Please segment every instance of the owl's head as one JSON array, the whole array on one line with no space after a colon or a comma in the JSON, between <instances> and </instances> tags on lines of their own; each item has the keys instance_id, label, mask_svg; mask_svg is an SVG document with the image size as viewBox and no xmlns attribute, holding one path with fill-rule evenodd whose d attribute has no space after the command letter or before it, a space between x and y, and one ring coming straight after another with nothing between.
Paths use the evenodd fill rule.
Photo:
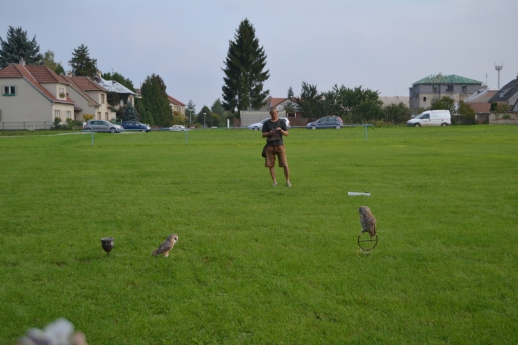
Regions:
<instances>
[{"instance_id":1,"label":"owl's head","mask_svg":"<svg viewBox=\"0 0 518 345\"><path fill-rule=\"evenodd\" d=\"M168 237L168 241L171 242L176 243L178 240L178 235L174 234L172 234Z\"/></svg>"},{"instance_id":2,"label":"owl's head","mask_svg":"<svg viewBox=\"0 0 518 345\"><path fill-rule=\"evenodd\" d=\"M371 212L370 208L366 206L361 206L359 209L359 214L361 215L370 214Z\"/></svg>"}]
</instances>

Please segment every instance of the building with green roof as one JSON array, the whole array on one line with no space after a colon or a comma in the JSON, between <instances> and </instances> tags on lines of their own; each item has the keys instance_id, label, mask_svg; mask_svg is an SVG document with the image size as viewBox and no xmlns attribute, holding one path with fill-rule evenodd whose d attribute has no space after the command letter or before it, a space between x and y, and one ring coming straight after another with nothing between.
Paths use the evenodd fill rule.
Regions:
<instances>
[{"instance_id":1,"label":"building with green roof","mask_svg":"<svg viewBox=\"0 0 518 345\"><path fill-rule=\"evenodd\" d=\"M429 108L431 105L431 101L436 98L438 99L445 96L452 98L457 102L465 99L482 88L482 82L456 75L444 75L440 74L428 76L412 84L412 87L409 88L409 106L413 113L416 114L419 108Z\"/></svg>"}]
</instances>

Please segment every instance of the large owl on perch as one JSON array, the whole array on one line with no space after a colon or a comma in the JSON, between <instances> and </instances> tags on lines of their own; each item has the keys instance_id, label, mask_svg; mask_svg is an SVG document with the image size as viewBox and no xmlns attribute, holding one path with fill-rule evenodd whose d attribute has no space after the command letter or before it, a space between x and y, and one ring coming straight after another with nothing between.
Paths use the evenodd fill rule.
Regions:
<instances>
[{"instance_id":1,"label":"large owl on perch","mask_svg":"<svg viewBox=\"0 0 518 345\"><path fill-rule=\"evenodd\" d=\"M371 238L375 236L376 234L376 219L372 213L369 207L365 206L361 206L359 209L360 219L360 221L362 225L362 233L367 232L368 232Z\"/></svg>"},{"instance_id":2,"label":"large owl on perch","mask_svg":"<svg viewBox=\"0 0 518 345\"><path fill-rule=\"evenodd\" d=\"M178 236L176 234L172 234L151 254L154 256L161 254L165 255L164 256L164 257L168 257L170 252L178 240Z\"/></svg>"}]
</instances>

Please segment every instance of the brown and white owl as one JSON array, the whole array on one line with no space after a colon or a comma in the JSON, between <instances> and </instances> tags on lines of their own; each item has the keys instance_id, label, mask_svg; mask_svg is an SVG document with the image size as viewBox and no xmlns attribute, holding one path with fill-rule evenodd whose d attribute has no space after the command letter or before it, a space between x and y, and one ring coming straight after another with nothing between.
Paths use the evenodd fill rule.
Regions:
<instances>
[{"instance_id":1,"label":"brown and white owl","mask_svg":"<svg viewBox=\"0 0 518 345\"><path fill-rule=\"evenodd\" d=\"M178 240L178 236L176 234L172 234L154 251L153 251L152 255L154 256L162 254L165 256L163 257L168 257L170 252Z\"/></svg>"},{"instance_id":2,"label":"brown and white owl","mask_svg":"<svg viewBox=\"0 0 518 345\"><path fill-rule=\"evenodd\" d=\"M365 206L361 206L359 209L360 219L360 221L362 225L362 232L360 233L368 232L371 238L375 236L376 234L376 219L372 213L369 207Z\"/></svg>"}]
</instances>

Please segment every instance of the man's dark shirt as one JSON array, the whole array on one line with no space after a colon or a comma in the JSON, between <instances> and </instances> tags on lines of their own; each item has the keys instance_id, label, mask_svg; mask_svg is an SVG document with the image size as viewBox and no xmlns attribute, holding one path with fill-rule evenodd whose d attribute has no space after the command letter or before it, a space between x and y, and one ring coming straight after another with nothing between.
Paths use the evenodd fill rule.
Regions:
<instances>
[{"instance_id":1,"label":"man's dark shirt","mask_svg":"<svg viewBox=\"0 0 518 345\"><path fill-rule=\"evenodd\" d=\"M286 121L279 119L275 122L272 122L270 118L269 120L265 121L263 124L262 132L265 133L265 132L269 132L273 129L275 132L275 134L271 136L266 137L267 141L267 145L272 146L276 146L283 145L283 134L276 130L277 127L280 127L283 131L287 131Z\"/></svg>"}]
</instances>

